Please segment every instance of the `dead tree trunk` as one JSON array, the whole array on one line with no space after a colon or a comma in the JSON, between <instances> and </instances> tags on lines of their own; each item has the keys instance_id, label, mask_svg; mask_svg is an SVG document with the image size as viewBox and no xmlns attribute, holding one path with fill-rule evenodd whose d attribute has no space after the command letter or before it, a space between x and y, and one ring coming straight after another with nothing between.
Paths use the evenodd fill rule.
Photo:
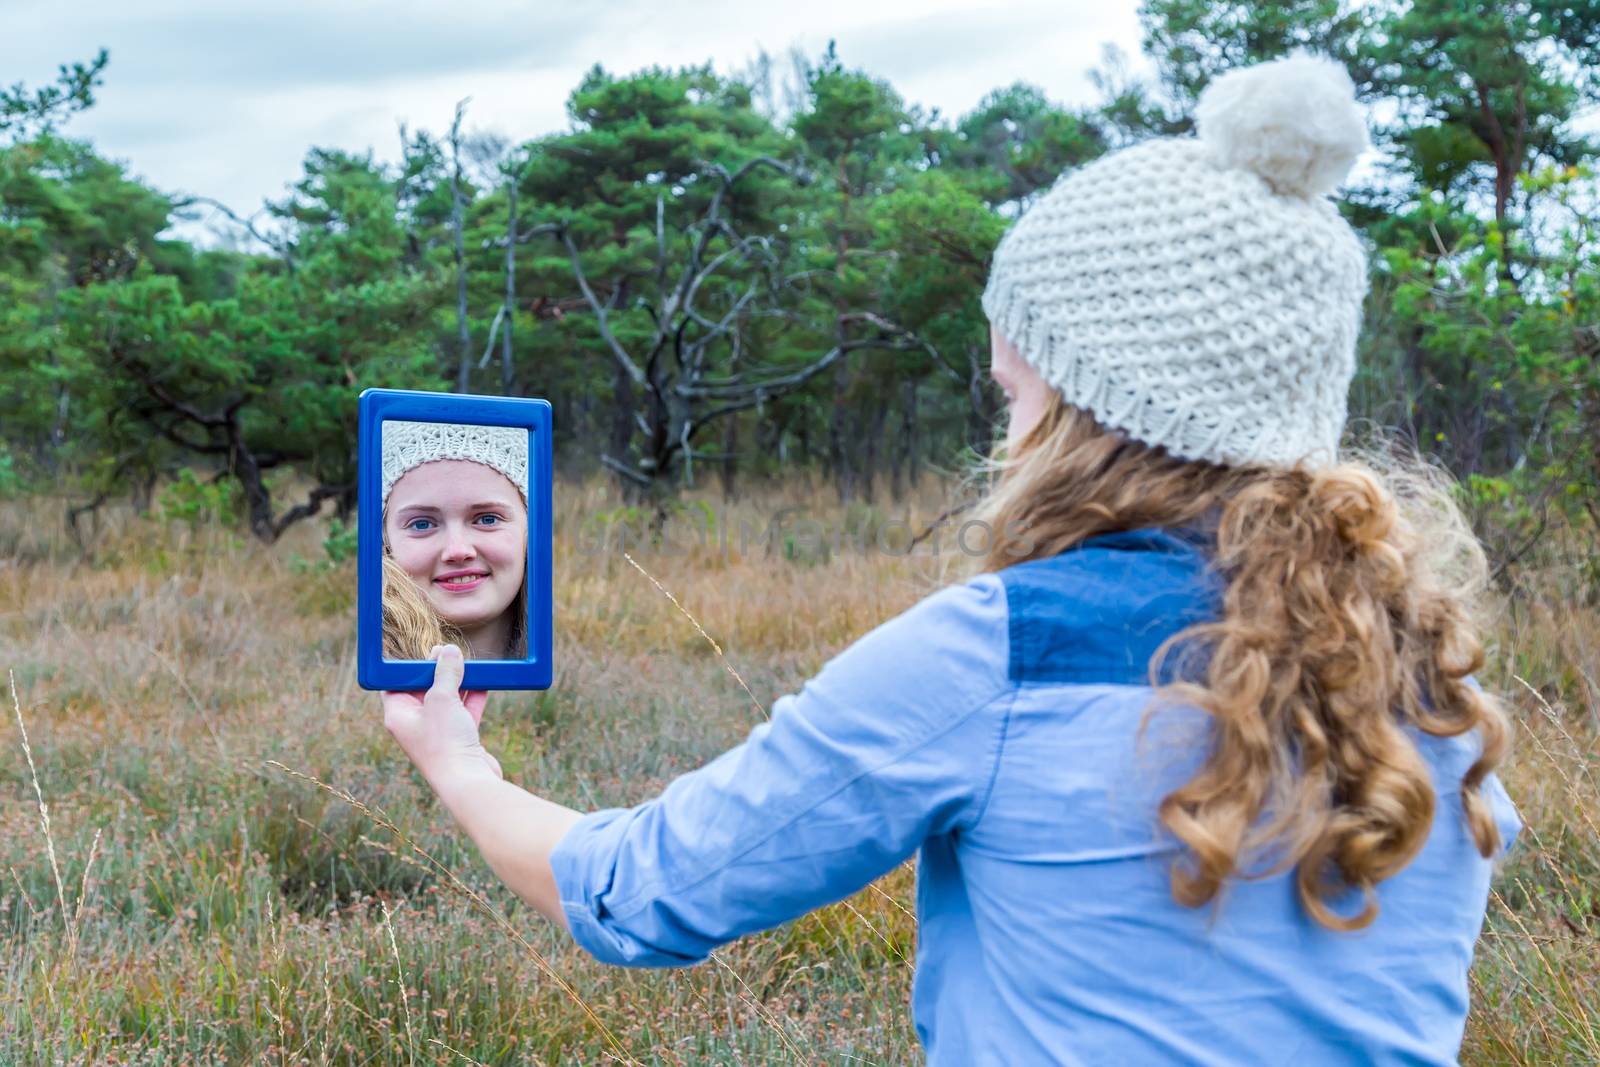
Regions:
<instances>
[{"instance_id":1,"label":"dead tree trunk","mask_svg":"<svg viewBox=\"0 0 1600 1067\"><path fill-rule=\"evenodd\" d=\"M724 422L722 445L722 455L719 462L718 469L722 498L726 503L736 499L737 491L737 457L739 442L739 423L738 416L727 418ZM729 365L730 372L737 373L740 351L736 345L730 356Z\"/></svg>"},{"instance_id":2,"label":"dead tree trunk","mask_svg":"<svg viewBox=\"0 0 1600 1067\"><path fill-rule=\"evenodd\" d=\"M900 410L901 418L896 442L892 452L891 481L891 498L896 502L902 501L907 491L915 492L919 476L917 450L917 402L919 381L915 378L907 376L901 383Z\"/></svg>"},{"instance_id":3,"label":"dead tree trunk","mask_svg":"<svg viewBox=\"0 0 1600 1067\"><path fill-rule=\"evenodd\" d=\"M881 445L888 413L888 405L880 402L872 405L871 413L866 425L865 439L862 444L861 483L863 499L870 503L875 500L876 490L876 481L881 451Z\"/></svg>"},{"instance_id":4,"label":"dead tree trunk","mask_svg":"<svg viewBox=\"0 0 1600 1067\"><path fill-rule=\"evenodd\" d=\"M739 441L738 427L738 418L731 418L725 421L722 445L723 454L720 458L718 470L722 497L725 503L737 500L737 452Z\"/></svg>"},{"instance_id":5,"label":"dead tree trunk","mask_svg":"<svg viewBox=\"0 0 1600 1067\"><path fill-rule=\"evenodd\" d=\"M601 455L626 456L634 433L635 407L634 382L624 366L619 364L615 366L613 383L612 418L607 452ZM619 488L630 501L641 485L640 479L626 477L624 472L614 470Z\"/></svg>"},{"instance_id":6,"label":"dead tree trunk","mask_svg":"<svg viewBox=\"0 0 1600 1067\"><path fill-rule=\"evenodd\" d=\"M855 467L848 443L853 434L853 421L848 399L849 379L847 366L839 365L835 371L833 382L833 399L828 430L828 461L838 500L841 505L849 503L855 492Z\"/></svg>"},{"instance_id":7,"label":"dead tree trunk","mask_svg":"<svg viewBox=\"0 0 1600 1067\"><path fill-rule=\"evenodd\" d=\"M920 488L920 480L922 445L918 402L920 391L920 383L914 380L908 383L905 411L905 427L906 453L908 461L908 489L914 493Z\"/></svg>"},{"instance_id":8,"label":"dead tree trunk","mask_svg":"<svg viewBox=\"0 0 1600 1067\"><path fill-rule=\"evenodd\" d=\"M810 418L803 413L797 428L797 441L800 465L808 470L814 460L814 456L810 431Z\"/></svg>"},{"instance_id":9,"label":"dead tree trunk","mask_svg":"<svg viewBox=\"0 0 1600 1067\"><path fill-rule=\"evenodd\" d=\"M517 229L517 196L520 173L511 173L507 182L508 211L507 218L507 240L504 265L504 277L503 332L501 338L501 363L502 395L512 396L514 382L513 351L513 335L515 312L515 237Z\"/></svg>"},{"instance_id":10,"label":"dead tree trunk","mask_svg":"<svg viewBox=\"0 0 1600 1067\"><path fill-rule=\"evenodd\" d=\"M454 260L456 269L458 358L457 392L467 393L470 385L470 336L467 315L467 276L464 246L464 207L463 174L461 160L461 126L467 101L463 100L457 104L449 138L452 157L451 192L451 221L454 243Z\"/></svg>"}]
</instances>

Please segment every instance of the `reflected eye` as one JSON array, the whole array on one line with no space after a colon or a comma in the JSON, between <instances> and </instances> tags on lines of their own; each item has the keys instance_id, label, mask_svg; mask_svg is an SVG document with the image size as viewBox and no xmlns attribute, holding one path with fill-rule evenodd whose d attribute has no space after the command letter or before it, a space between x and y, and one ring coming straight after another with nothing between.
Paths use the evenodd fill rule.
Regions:
<instances>
[{"instance_id":1,"label":"reflected eye","mask_svg":"<svg viewBox=\"0 0 1600 1067\"><path fill-rule=\"evenodd\" d=\"M434 526L433 520L419 517L409 521L404 528L415 532L425 532Z\"/></svg>"},{"instance_id":2,"label":"reflected eye","mask_svg":"<svg viewBox=\"0 0 1600 1067\"><path fill-rule=\"evenodd\" d=\"M493 514L485 514L478 517L477 521L481 524L488 525L499 525L504 524L504 519L500 516Z\"/></svg>"}]
</instances>

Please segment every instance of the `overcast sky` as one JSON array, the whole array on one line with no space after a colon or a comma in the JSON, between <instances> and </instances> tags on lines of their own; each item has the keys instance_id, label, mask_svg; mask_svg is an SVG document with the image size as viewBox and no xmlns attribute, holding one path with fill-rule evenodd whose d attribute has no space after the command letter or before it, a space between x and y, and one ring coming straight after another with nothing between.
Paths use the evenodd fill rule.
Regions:
<instances>
[{"instance_id":1,"label":"overcast sky","mask_svg":"<svg viewBox=\"0 0 1600 1067\"><path fill-rule=\"evenodd\" d=\"M86 139L161 190L214 196L245 215L284 193L311 146L374 150L381 160L398 156L397 122L443 133L458 99L471 96L466 126L522 140L566 127L565 100L587 69L597 62L615 73L712 61L721 73L744 67L763 48L781 61L796 44L814 57L835 37L842 62L888 79L908 100L956 116L972 108L987 91L1022 79L1063 104L1082 104L1097 98L1085 74L1099 63L1104 43L1118 44L1141 72L1135 4L1121 0L1068 4L1055 0L808 0L798 3L727 0L514 2L510 0L334 0L236 0L206 5L184 0L0 0L0 84L49 82L61 62L86 61L103 45L111 58L94 108L70 120L64 132Z\"/></svg>"}]
</instances>

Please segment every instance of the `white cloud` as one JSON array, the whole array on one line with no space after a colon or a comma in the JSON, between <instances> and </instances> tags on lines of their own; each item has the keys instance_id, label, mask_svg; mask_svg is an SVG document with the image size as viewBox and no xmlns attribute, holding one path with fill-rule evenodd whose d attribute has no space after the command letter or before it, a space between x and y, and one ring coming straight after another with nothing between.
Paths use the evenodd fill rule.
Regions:
<instances>
[{"instance_id":1,"label":"white cloud","mask_svg":"<svg viewBox=\"0 0 1600 1067\"><path fill-rule=\"evenodd\" d=\"M652 65L673 67L710 61L724 73L743 66L764 48L784 65L792 45L815 57L835 37L842 61L890 81L907 99L954 117L970 109L987 92L1022 79L1066 103L1088 103L1095 95L1085 76L1108 41L1137 58L1139 33L1133 4L1065 5L1027 0L988 4L965 0L811 0L799 5L726 0L682 0L671 5L632 0L566 5L463 0L447 5L415 0L353 0L331 5L313 0L241 0L208 8L174 0L129 4L103 0L1 0L7 7L0 68L33 86L50 81L58 63L86 60L103 44L112 54L97 104L66 127L159 188L215 197L246 213L286 191L313 145L397 156L396 122L443 132L459 99L471 96L468 124L522 140L566 127L565 99L595 62L619 74Z\"/></svg>"}]
</instances>

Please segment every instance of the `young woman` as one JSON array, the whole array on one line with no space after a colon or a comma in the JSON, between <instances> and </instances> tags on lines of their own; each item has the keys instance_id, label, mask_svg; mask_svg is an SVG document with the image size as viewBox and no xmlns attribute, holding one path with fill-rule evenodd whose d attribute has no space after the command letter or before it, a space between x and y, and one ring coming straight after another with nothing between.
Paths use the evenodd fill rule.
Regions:
<instances>
[{"instance_id":1,"label":"young woman","mask_svg":"<svg viewBox=\"0 0 1600 1067\"><path fill-rule=\"evenodd\" d=\"M841 652L738 746L638 806L579 814L503 781L458 693L461 657L444 648L429 693L385 695L385 723L504 880L600 960L636 965L691 964L725 941L844 897L916 854L919 939L912 1011L931 1063L1453 1064L1466 1021L1468 968L1485 909L1492 862L1517 833L1517 815L1492 771L1506 749L1507 723L1498 702L1471 680L1484 659L1470 600L1483 583L1483 558L1439 479L1337 458L1367 270L1359 241L1327 197L1368 142L1349 78L1333 61L1302 54L1219 77L1198 102L1198 136L1150 140L1067 173L1005 235L983 298L992 326L992 374L1006 393L1010 422L994 488L980 510L994 536L980 574L934 594Z\"/></svg>"},{"instance_id":2,"label":"young woman","mask_svg":"<svg viewBox=\"0 0 1600 1067\"><path fill-rule=\"evenodd\" d=\"M452 643L474 658L524 658L526 645L525 572L527 548L527 432L516 428L390 420L382 426L384 525L384 656L391 659L429 659L436 644Z\"/></svg>"}]
</instances>

